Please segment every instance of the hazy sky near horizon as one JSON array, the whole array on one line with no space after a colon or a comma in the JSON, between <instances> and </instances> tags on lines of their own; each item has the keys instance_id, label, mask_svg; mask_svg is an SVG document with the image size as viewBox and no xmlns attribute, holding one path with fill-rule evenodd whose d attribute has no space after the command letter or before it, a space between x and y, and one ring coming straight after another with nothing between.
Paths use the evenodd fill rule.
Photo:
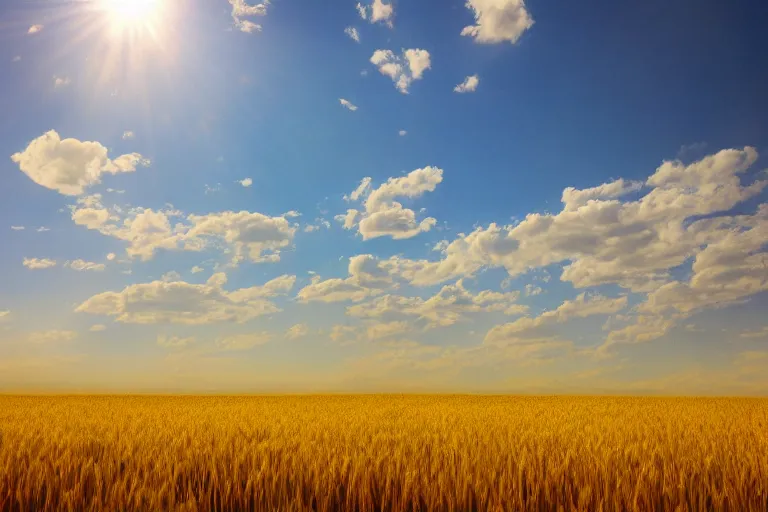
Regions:
<instances>
[{"instance_id":1,"label":"hazy sky near horizon","mask_svg":"<svg viewBox=\"0 0 768 512\"><path fill-rule=\"evenodd\" d=\"M760 1L551 2L512 0L275 1L258 5L239 0L9 0L0 11L0 391L319 392L505 392L719 394L768 394L768 60L768 6Z\"/></svg>"}]
</instances>

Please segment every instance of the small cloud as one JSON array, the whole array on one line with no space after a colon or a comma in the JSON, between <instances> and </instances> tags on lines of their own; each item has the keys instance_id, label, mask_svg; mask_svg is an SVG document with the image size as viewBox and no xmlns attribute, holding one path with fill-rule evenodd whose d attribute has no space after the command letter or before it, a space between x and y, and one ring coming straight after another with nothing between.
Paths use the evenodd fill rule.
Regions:
<instances>
[{"instance_id":1,"label":"small cloud","mask_svg":"<svg viewBox=\"0 0 768 512\"><path fill-rule=\"evenodd\" d=\"M43 30L44 26L41 24L36 24L31 26L30 26L27 33L30 34L34 34L38 33Z\"/></svg>"},{"instance_id":2,"label":"small cloud","mask_svg":"<svg viewBox=\"0 0 768 512\"><path fill-rule=\"evenodd\" d=\"M202 267L198 266L193 266L191 270L191 273L194 274L199 273L204 271L204 269Z\"/></svg>"},{"instance_id":3,"label":"small cloud","mask_svg":"<svg viewBox=\"0 0 768 512\"><path fill-rule=\"evenodd\" d=\"M347 100L340 97L339 101L341 105L349 110L354 112L359 108Z\"/></svg>"},{"instance_id":4,"label":"small cloud","mask_svg":"<svg viewBox=\"0 0 768 512\"><path fill-rule=\"evenodd\" d=\"M123 194L125 193L125 190L120 190L111 188L107 188L106 191L106 192L110 193Z\"/></svg>"},{"instance_id":5,"label":"small cloud","mask_svg":"<svg viewBox=\"0 0 768 512\"><path fill-rule=\"evenodd\" d=\"M362 3L357 3L356 8L361 19L366 20L367 20L367 12L366 7L361 4Z\"/></svg>"},{"instance_id":6,"label":"small cloud","mask_svg":"<svg viewBox=\"0 0 768 512\"><path fill-rule=\"evenodd\" d=\"M48 330L44 331L38 331L30 333L27 340L34 343L50 343L70 341L77 337L77 333L73 331L59 330Z\"/></svg>"},{"instance_id":7,"label":"small cloud","mask_svg":"<svg viewBox=\"0 0 768 512\"><path fill-rule=\"evenodd\" d=\"M135 138L135 135L133 131L128 130L123 132L122 137L123 140L130 140Z\"/></svg>"},{"instance_id":8,"label":"small cloud","mask_svg":"<svg viewBox=\"0 0 768 512\"><path fill-rule=\"evenodd\" d=\"M212 186L205 184L205 195L210 194L218 192L221 190L221 185L222 184L218 183L216 185Z\"/></svg>"},{"instance_id":9,"label":"small cloud","mask_svg":"<svg viewBox=\"0 0 768 512\"><path fill-rule=\"evenodd\" d=\"M306 225L304 228L304 232L310 233L318 230L319 228L319 226L309 224L311 225Z\"/></svg>"},{"instance_id":10,"label":"small cloud","mask_svg":"<svg viewBox=\"0 0 768 512\"><path fill-rule=\"evenodd\" d=\"M707 144L706 142L696 142L686 145L682 145L678 151L677 156L680 159L691 157L696 158L700 156L706 150Z\"/></svg>"},{"instance_id":11,"label":"small cloud","mask_svg":"<svg viewBox=\"0 0 768 512\"><path fill-rule=\"evenodd\" d=\"M12 62L18 62L22 60L22 57L19 55L13 57Z\"/></svg>"},{"instance_id":12,"label":"small cloud","mask_svg":"<svg viewBox=\"0 0 768 512\"><path fill-rule=\"evenodd\" d=\"M167 282L172 282L181 281L182 277L178 272L174 271L170 271L162 275L161 280Z\"/></svg>"},{"instance_id":13,"label":"small cloud","mask_svg":"<svg viewBox=\"0 0 768 512\"><path fill-rule=\"evenodd\" d=\"M403 136L407 135L407 131L405 130L399 130L398 135L402 137Z\"/></svg>"},{"instance_id":14,"label":"small cloud","mask_svg":"<svg viewBox=\"0 0 768 512\"><path fill-rule=\"evenodd\" d=\"M293 210L292 210L283 214L283 217L286 217L293 218L301 216L301 213L297 211Z\"/></svg>"},{"instance_id":15,"label":"small cloud","mask_svg":"<svg viewBox=\"0 0 768 512\"><path fill-rule=\"evenodd\" d=\"M92 326L91 326L89 330L89 331L94 332L101 332L106 330L106 326L102 324L96 324Z\"/></svg>"},{"instance_id":16,"label":"small cloud","mask_svg":"<svg viewBox=\"0 0 768 512\"><path fill-rule=\"evenodd\" d=\"M184 338L176 336L171 337L163 335L159 335L157 339L157 344L162 347L169 348L182 348L190 345L195 342L195 337L188 337Z\"/></svg>"},{"instance_id":17,"label":"small cloud","mask_svg":"<svg viewBox=\"0 0 768 512\"><path fill-rule=\"evenodd\" d=\"M11 226L11 230L16 231L20 231L25 230L25 227L23 226Z\"/></svg>"},{"instance_id":18,"label":"small cloud","mask_svg":"<svg viewBox=\"0 0 768 512\"><path fill-rule=\"evenodd\" d=\"M50 268L57 266L57 261L45 258L40 259L36 258L23 258L23 265L28 268L33 270Z\"/></svg>"},{"instance_id":19,"label":"small cloud","mask_svg":"<svg viewBox=\"0 0 768 512\"><path fill-rule=\"evenodd\" d=\"M344 33L348 35L350 38L359 43L360 41L360 37L358 32L356 28L351 26L344 29Z\"/></svg>"},{"instance_id":20,"label":"small cloud","mask_svg":"<svg viewBox=\"0 0 768 512\"><path fill-rule=\"evenodd\" d=\"M108 253L106 257L106 259L109 261L111 261L115 260L116 256L116 254L114 253Z\"/></svg>"},{"instance_id":21,"label":"small cloud","mask_svg":"<svg viewBox=\"0 0 768 512\"><path fill-rule=\"evenodd\" d=\"M394 83L396 88L403 94L407 94L410 86L414 81L422 79L423 75L425 71L431 69L431 59L430 54L427 50L421 49L406 49L402 51L401 55L397 55L393 51L378 49L373 54L369 61L378 68L380 73L390 78Z\"/></svg>"},{"instance_id":22,"label":"small cloud","mask_svg":"<svg viewBox=\"0 0 768 512\"><path fill-rule=\"evenodd\" d=\"M367 69L363 69L362 71L361 69L360 75L364 77L368 75L368 71Z\"/></svg>"},{"instance_id":23,"label":"small cloud","mask_svg":"<svg viewBox=\"0 0 768 512\"><path fill-rule=\"evenodd\" d=\"M242 180L238 180L237 183L238 183L244 187L247 188L252 186L253 180L250 178L246 178Z\"/></svg>"},{"instance_id":24,"label":"small cloud","mask_svg":"<svg viewBox=\"0 0 768 512\"><path fill-rule=\"evenodd\" d=\"M71 81L69 77L59 77L54 75L54 87L57 88L65 87L71 83Z\"/></svg>"},{"instance_id":25,"label":"small cloud","mask_svg":"<svg viewBox=\"0 0 768 512\"><path fill-rule=\"evenodd\" d=\"M0 321L9 316L11 312L9 311L11 310L0 310Z\"/></svg>"},{"instance_id":26,"label":"small cloud","mask_svg":"<svg viewBox=\"0 0 768 512\"><path fill-rule=\"evenodd\" d=\"M454 92L461 93L475 92L479 84L479 79L478 75L470 75L472 76L467 76L463 82L454 88Z\"/></svg>"},{"instance_id":27,"label":"small cloud","mask_svg":"<svg viewBox=\"0 0 768 512\"><path fill-rule=\"evenodd\" d=\"M542 288L532 284L527 284L525 287L525 295L528 296L534 296L539 295L543 293L543 289Z\"/></svg>"},{"instance_id":28,"label":"small cloud","mask_svg":"<svg viewBox=\"0 0 768 512\"><path fill-rule=\"evenodd\" d=\"M309 327L305 324L296 324L288 329L286 332L285 337L290 340L293 340L304 337L309 333Z\"/></svg>"},{"instance_id":29,"label":"small cloud","mask_svg":"<svg viewBox=\"0 0 768 512\"><path fill-rule=\"evenodd\" d=\"M50 229L46 227L41 226L35 231L40 232L45 232L50 231Z\"/></svg>"},{"instance_id":30,"label":"small cloud","mask_svg":"<svg viewBox=\"0 0 768 512\"><path fill-rule=\"evenodd\" d=\"M105 265L87 261L80 259L72 261L67 261L64 266L72 269L78 271L101 271L105 270Z\"/></svg>"}]
</instances>

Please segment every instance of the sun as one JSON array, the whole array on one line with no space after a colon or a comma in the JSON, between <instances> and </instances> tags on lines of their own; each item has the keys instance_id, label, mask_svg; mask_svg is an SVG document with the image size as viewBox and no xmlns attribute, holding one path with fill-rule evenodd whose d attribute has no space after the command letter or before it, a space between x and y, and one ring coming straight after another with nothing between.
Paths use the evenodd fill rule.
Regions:
<instances>
[{"instance_id":1,"label":"sun","mask_svg":"<svg viewBox=\"0 0 768 512\"><path fill-rule=\"evenodd\" d=\"M116 28L138 28L150 26L155 22L159 14L161 4L161 0L104 0L104 6Z\"/></svg>"}]
</instances>

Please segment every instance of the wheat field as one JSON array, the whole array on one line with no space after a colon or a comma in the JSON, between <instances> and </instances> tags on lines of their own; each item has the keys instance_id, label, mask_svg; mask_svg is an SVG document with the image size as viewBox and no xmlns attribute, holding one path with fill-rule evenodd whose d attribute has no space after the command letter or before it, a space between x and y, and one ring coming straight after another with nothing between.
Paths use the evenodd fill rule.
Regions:
<instances>
[{"instance_id":1,"label":"wheat field","mask_svg":"<svg viewBox=\"0 0 768 512\"><path fill-rule=\"evenodd\" d=\"M179 510L362 510L366 511L475 510L523 511L703 510L768 511L768 400L748 399L460 396L381 396L199 397L82 396L70 397L0 397L0 511Z\"/></svg>"}]
</instances>

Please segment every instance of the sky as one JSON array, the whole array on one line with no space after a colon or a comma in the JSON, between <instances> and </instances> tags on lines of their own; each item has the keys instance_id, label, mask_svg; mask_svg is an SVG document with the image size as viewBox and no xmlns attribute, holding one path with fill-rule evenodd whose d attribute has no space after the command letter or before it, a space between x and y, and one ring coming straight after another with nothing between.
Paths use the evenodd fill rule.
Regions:
<instances>
[{"instance_id":1,"label":"sky","mask_svg":"<svg viewBox=\"0 0 768 512\"><path fill-rule=\"evenodd\" d=\"M0 392L271 393L488 393L768 395L768 60L768 5L760 1L543 2L539 0L403 0L246 2L242 0L5 0L0 8Z\"/></svg>"}]
</instances>

